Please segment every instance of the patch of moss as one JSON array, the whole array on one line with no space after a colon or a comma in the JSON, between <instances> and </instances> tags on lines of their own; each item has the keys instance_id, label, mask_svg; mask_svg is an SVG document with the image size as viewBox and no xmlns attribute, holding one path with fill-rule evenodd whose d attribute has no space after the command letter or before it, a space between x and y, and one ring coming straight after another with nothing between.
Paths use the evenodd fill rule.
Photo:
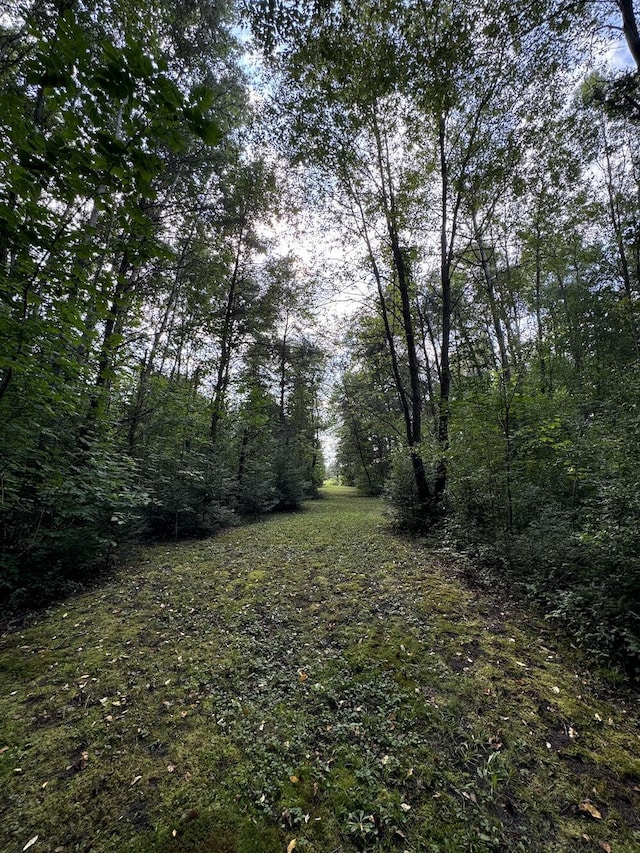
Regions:
<instances>
[{"instance_id":1,"label":"patch of moss","mask_svg":"<svg viewBox=\"0 0 640 853\"><path fill-rule=\"evenodd\" d=\"M241 818L232 812L209 811L202 814L194 809L184 814L174 827L154 834L146 834L137 840L131 848L131 853L282 853L281 835L273 826L269 826L255 818Z\"/></svg>"},{"instance_id":2,"label":"patch of moss","mask_svg":"<svg viewBox=\"0 0 640 853\"><path fill-rule=\"evenodd\" d=\"M101 852L284 851L292 837L306 853L369 851L535 851L558 853L585 849L582 834L611 845L617 853L635 853L640 843L637 815L640 774L636 706L631 700L612 702L597 693L597 682L535 620L514 615L465 588L441 560L414 541L391 535L382 522L380 504L343 488L331 490L301 513L269 518L208 541L150 548L138 563L102 588L67 601L0 642L0 734L4 851L13 853L38 833L34 853L93 847ZM600 822L578 808L588 798L602 811Z\"/></svg>"}]
</instances>

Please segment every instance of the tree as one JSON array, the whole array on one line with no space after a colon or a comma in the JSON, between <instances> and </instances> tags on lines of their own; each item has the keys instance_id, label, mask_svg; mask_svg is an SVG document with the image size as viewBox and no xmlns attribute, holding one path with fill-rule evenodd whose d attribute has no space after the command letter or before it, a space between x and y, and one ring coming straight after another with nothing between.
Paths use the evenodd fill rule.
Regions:
<instances>
[{"instance_id":1,"label":"tree","mask_svg":"<svg viewBox=\"0 0 640 853\"><path fill-rule=\"evenodd\" d=\"M399 4L392 1L348 10L329 3L323 14L311 14L290 39L282 63L286 81L277 97L283 124L290 116L289 155L308 164L336 197L345 226L362 242L379 303L390 363L405 427L405 445L411 464L421 514L426 518L440 515L446 485L450 419L452 326L456 307L455 274L468 242L467 222L477 244L520 155L519 128L529 104L546 98L544 71L563 59L561 47L550 51L551 37L546 20L554 4L537 4L525 18L500 4L490 10L479 4L457 9L426 3ZM424 384L435 418L436 456L425 466ZM437 279L431 274L435 241L438 260ZM419 300L418 292L429 289L431 298ZM437 310L436 316L425 316L426 305Z\"/></svg>"}]
</instances>

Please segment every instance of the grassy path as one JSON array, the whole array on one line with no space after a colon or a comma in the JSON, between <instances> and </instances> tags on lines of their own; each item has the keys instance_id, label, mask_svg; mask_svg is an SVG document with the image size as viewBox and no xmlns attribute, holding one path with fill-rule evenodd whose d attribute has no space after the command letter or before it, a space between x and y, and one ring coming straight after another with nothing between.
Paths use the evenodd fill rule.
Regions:
<instances>
[{"instance_id":1,"label":"grassy path","mask_svg":"<svg viewBox=\"0 0 640 853\"><path fill-rule=\"evenodd\" d=\"M491 601L463 588L426 550L387 532L379 503L336 489L301 513L274 517L204 542L155 547L144 554L139 565L92 592L70 600L0 641L0 850L180 853L339 853L360 850L407 851L606 851L636 853L640 850L640 731L637 702L608 704L538 626L500 612Z\"/></svg>"}]
</instances>

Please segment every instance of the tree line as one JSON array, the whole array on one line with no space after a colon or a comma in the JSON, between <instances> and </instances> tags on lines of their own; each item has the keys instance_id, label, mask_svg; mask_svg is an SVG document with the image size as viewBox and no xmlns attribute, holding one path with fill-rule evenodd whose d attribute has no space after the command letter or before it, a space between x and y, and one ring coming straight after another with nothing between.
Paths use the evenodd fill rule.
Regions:
<instances>
[{"instance_id":1,"label":"tree line","mask_svg":"<svg viewBox=\"0 0 640 853\"><path fill-rule=\"evenodd\" d=\"M519 6L510 2L371 2L319 4L314 14L296 18L280 52L278 108L283 154L306 166L309 184L323 188L324 201L359 259L350 274L368 284L371 296L349 329L349 362L334 399L339 421L338 472L343 481L391 499L397 525L427 533L469 553L476 578L536 597L550 618L558 619L595 652L637 661L640 651L639 483L640 209L640 42L632 3L568 5L549 0ZM613 71L602 55L614 34L626 38L627 67Z\"/></svg>"},{"instance_id":2,"label":"tree line","mask_svg":"<svg viewBox=\"0 0 640 853\"><path fill-rule=\"evenodd\" d=\"M318 397L325 355L307 332L312 295L296 259L275 250L264 226L283 208L277 170L260 139L258 108L252 105L237 12L231 4L194 0L136 5L123 0L87 4L71 0L16 0L0 18L0 541L0 598L18 605L38 603L89 578L139 536L174 537L207 534L243 516L297 505L322 482Z\"/></svg>"}]
</instances>

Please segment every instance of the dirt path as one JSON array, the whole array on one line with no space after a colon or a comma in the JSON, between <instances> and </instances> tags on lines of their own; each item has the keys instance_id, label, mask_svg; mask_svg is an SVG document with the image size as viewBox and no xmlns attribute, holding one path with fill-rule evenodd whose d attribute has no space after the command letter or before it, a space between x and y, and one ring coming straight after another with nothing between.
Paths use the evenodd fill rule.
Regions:
<instances>
[{"instance_id":1,"label":"dirt path","mask_svg":"<svg viewBox=\"0 0 640 853\"><path fill-rule=\"evenodd\" d=\"M491 601L466 589L423 548L388 533L379 502L354 497L348 490L334 490L301 513L273 517L204 542L155 547L133 568L96 591L67 601L0 643L0 851L154 851L158 853L246 853L384 851L639 851L640 847L640 732L636 702L610 704L597 697L591 680L561 653L540 625L500 612Z\"/></svg>"}]
</instances>

